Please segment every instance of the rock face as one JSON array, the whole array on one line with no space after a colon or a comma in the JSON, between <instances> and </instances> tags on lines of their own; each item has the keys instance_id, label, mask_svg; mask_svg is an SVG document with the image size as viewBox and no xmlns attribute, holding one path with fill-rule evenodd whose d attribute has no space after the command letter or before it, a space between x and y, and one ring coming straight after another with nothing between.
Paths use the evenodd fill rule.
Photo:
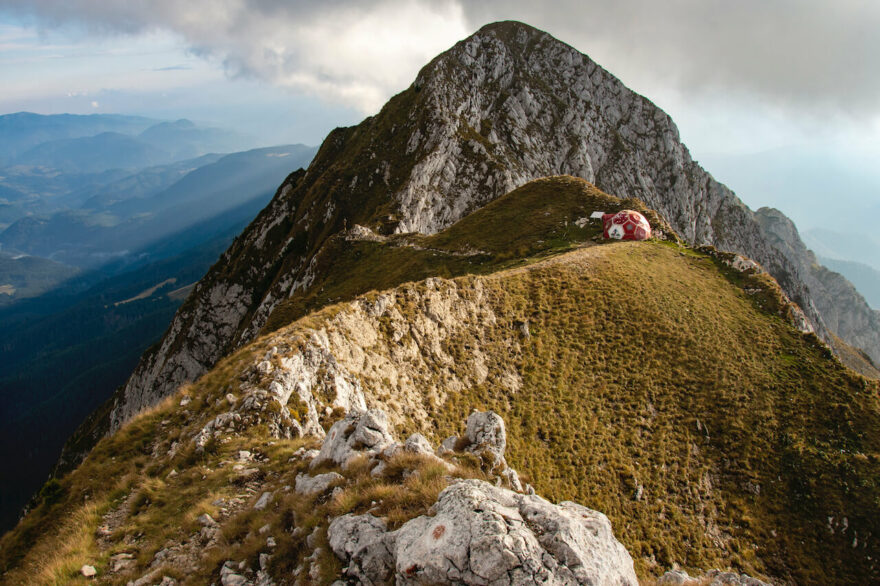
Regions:
<instances>
[{"instance_id":1,"label":"rock face","mask_svg":"<svg viewBox=\"0 0 880 586\"><path fill-rule=\"evenodd\" d=\"M480 456L486 454L494 461L501 463L506 447L506 431L503 419L491 410L487 412L475 412L470 415L467 421L466 436L469 444L467 450Z\"/></svg>"},{"instance_id":2,"label":"rock face","mask_svg":"<svg viewBox=\"0 0 880 586\"><path fill-rule=\"evenodd\" d=\"M829 330L853 346L865 350L876 364L880 364L880 311L871 309L849 281L841 275L821 265L812 251L808 250L800 238L796 227L792 221L779 211L771 208L761 208L755 214L769 240L774 246L786 252L786 256L797 264L799 276L810 290L815 305Z\"/></svg>"},{"instance_id":3,"label":"rock face","mask_svg":"<svg viewBox=\"0 0 880 586\"><path fill-rule=\"evenodd\" d=\"M366 585L387 583L394 574L394 534L387 531L385 522L370 514L358 515L347 514L332 521L328 529L328 537L330 548L339 558L348 562L346 576Z\"/></svg>"},{"instance_id":4,"label":"rock face","mask_svg":"<svg viewBox=\"0 0 880 586\"><path fill-rule=\"evenodd\" d=\"M332 522L328 534L331 547L338 556L349 563L348 576L367 584L380 583L393 575L395 583L417 585L442 584L603 584L619 586L634 586L638 584L630 555L614 537L608 519L602 514L570 502L554 505L538 496L519 494L479 480L467 480L453 484L440 493L432 516L421 516L407 522L395 532L386 532L382 522L368 514L359 516L347 515Z\"/></svg>"},{"instance_id":5,"label":"rock face","mask_svg":"<svg viewBox=\"0 0 880 586\"><path fill-rule=\"evenodd\" d=\"M620 197L638 197L660 212L687 241L741 253L759 262L777 279L790 298L800 305L816 333L828 341L826 322L825 283L809 276L811 263L796 232L782 235L691 159L671 119L648 100L636 94L586 56L542 32L519 23L505 22L487 26L426 65L411 87L391 100L379 114L352 128L337 129L328 136L308 170L295 172L283 183L276 196L191 293L160 344L144 356L131 378L114 400L107 426L112 429L187 381L195 379L232 350L255 337L277 303L308 289L315 279L317 253L335 238L345 238L348 226L361 225L380 235L408 231L432 233L447 227L470 212L534 178L559 174L579 176ZM834 291L858 318L836 320L838 336L862 346L875 360L880 360L880 330L866 331L872 314L863 301L848 291Z\"/></svg>"},{"instance_id":6,"label":"rock face","mask_svg":"<svg viewBox=\"0 0 880 586\"><path fill-rule=\"evenodd\" d=\"M335 472L320 474L314 476L310 476L303 474L298 475L296 479L295 489L298 494L309 495L321 493L325 492L332 483L337 482L343 479L341 475Z\"/></svg>"},{"instance_id":7,"label":"rock face","mask_svg":"<svg viewBox=\"0 0 880 586\"><path fill-rule=\"evenodd\" d=\"M311 468L328 462L345 467L351 459L361 454L372 455L378 454L395 442L389 431L389 421L387 416L383 411L375 410L370 410L363 412L351 412L343 419L335 423L328 432L319 454L312 460Z\"/></svg>"}]
</instances>

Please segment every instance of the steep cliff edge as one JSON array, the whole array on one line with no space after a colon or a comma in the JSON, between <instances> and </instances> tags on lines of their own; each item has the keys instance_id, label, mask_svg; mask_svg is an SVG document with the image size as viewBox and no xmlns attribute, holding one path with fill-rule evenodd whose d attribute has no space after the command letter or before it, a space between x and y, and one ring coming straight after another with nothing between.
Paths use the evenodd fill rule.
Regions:
<instances>
[{"instance_id":1,"label":"steep cliff edge","mask_svg":"<svg viewBox=\"0 0 880 586\"><path fill-rule=\"evenodd\" d=\"M758 209L756 215L769 242L775 247L786 252L787 257L798 263L799 273L810 290L813 301L829 330L853 347L867 351L874 364L880 362L876 352L870 350L876 347L877 334L880 330L880 311L872 309L849 281L841 275L821 265L812 251L808 250L800 238L797 229L792 221L779 211L771 208ZM841 356L848 351L839 347L839 340L830 339L830 343Z\"/></svg>"},{"instance_id":2,"label":"steep cliff edge","mask_svg":"<svg viewBox=\"0 0 880 586\"><path fill-rule=\"evenodd\" d=\"M336 130L329 135L309 169L292 174L269 205L196 288L157 347L148 353L110 408L110 419L94 429L116 428L126 419L204 372L226 354L255 337L279 302L309 293L317 276L316 258L332 236L357 223L383 234L416 231L431 235L530 179L559 173L581 177L620 197L637 197L662 214L686 241L742 253L760 262L803 309L814 329L824 340L832 339L814 299L826 285L810 276L810 263L801 258L799 238L780 247L770 238L753 212L691 159L669 117L582 54L542 32L517 22L490 24L427 64L411 87L395 97L377 114L355 127ZM874 360L880 359L880 332L852 328L837 333L846 341L858 343ZM847 306L860 307L865 303L857 298L847 299Z\"/></svg>"}]
</instances>

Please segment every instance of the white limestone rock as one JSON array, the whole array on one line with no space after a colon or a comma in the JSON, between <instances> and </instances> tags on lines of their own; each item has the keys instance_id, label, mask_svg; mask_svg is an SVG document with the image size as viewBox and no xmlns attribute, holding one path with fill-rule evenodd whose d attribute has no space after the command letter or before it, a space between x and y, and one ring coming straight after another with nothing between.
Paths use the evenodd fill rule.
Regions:
<instances>
[{"instance_id":1,"label":"white limestone rock","mask_svg":"<svg viewBox=\"0 0 880 586\"><path fill-rule=\"evenodd\" d=\"M744 574L739 574L732 572L725 572L718 570L711 570L703 576L695 577L691 577L685 570L675 569L667 572L657 580L658 586L772 586L770 584Z\"/></svg>"},{"instance_id":2,"label":"white limestone rock","mask_svg":"<svg viewBox=\"0 0 880 586\"><path fill-rule=\"evenodd\" d=\"M343 419L335 423L328 432L320 451L310 464L312 468L324 463L328 462L345 467L350 459L360 454L374 455L379 453L394 443L394 439L389 430L389 423L387 415L383 411L375 410L369 410L361 412L351 412Z\"/></svg>"},{"instance_id":3,"label":"white limestone rock","mask_svg":"<svg viewBox=\"0 0 880 586\"><path fill-rule=\"evenodd\" d=\"M616 586L634 586L638 584L629 552L614 538L608 519L602 514L570 502L553 505L540 497L523 495L476 480L458 481L442 491L432 509L435 515L413 518L395 532L387 532L383 521L370 515L346 515L333 521L328 532L331 549L348 565L346 576L365 584L386 583L392 576L399 585L460 584L606 584Z\"/></svg>"},{"instance_id":4,"label":"white limestone rock","mask_svg":"<svg viewBox=\"0 0 880 586\"><path fill-rule=\"evenodd\" d=\"M437 450L437 455L442 456L453 454L459 438L455 436L450 436L444 440L440 445Z\"/></svg>"},{"instance_id":5,"label":"white limestone rock","mask_svg":"<svg viewBox=\"0 0 880 586\"><path fill-rule=\"evenodd\" d=\"M216 438L225 433L241 433L248 428L262 424L268 426L271 437L288 439L300 437L304 434L304 430L296 420L291 417L284 403L280 405L278 399L262 389L245 386L245 394L241 401L237 401L235 405L228 411L220 414L206 424L193 439L198 450L203 450L212 438ZM249 461L239 455L238 461Z\"/></svg>"},{"instance_id":6,"label":"white limestone rock","mask_svg":"<svg viewBox=\"0 0 880 586\"><path fill-rule=\"evenodd\" d=\"M328 539L331 550L341 559L349 563L344 575L366 585L387 583L394 571L393 544L395 534L387 532L385 522L371 514L357 515L347 514L332 521L328 529Z\"/></svg>"},{"instance_id":7,"label":"white limestone rock","mask_svg":"<svg viewBox=\"0 0 880 586\"><path fill-rule=\"evenodd\" d=\"M434 456L434 449L428 440L422 434L414 433L406 441L403 447L404 450L410 453L428 456Z\"/></svg>"},{"instance_id":8,"label":"white limestone rock","mask_svg":"<svg viewBox=\"0 0 880 586\"><path fill-rule=\"evenodd\" d=\"M272 493L267 491L262 493L262 494L257 501L253 506L254 510L264 510L271 502L273 497Z\"/></svg>"},{"instance_id":9,"label":"white limestone rock","mask_svg":"<svg viewBox=\"0 0 880 586\"><path fill-rule=\"evenodd\" d=\"M319 474L314 476L310 476L306 474L298 474L295 483L295 490L298 494L308 496L323 493L334 483L344 479L344 477L335 471L323 474Z\"/></svg>"},{"instance_id":10,"label":"white limestone rock","mask_svg":"<svg viewBox=\"0 0 880 586\"><path fill-rule=\"evenodd\" d=\"M442 492L433 508L436 515L419 517L404 524L396 533L395 546L397 584L426 584L459 582L469 584L604 584L622 586L634 586L638 584L629 552L613 537L610 523L605 515L570 502L553 505L540 497L522 495L475 479L452 484Z\"/></svg>"},{"instance_id":11,"label":"white limestone rock","mask_svg":"<svg viewBox=\"0 0 880 586\"><path fill-rule=\"evenodd\" d=\"M506 446L506 429L503 419L493 411L482 412L476 411L469 416L467 421L466 436L469 443L465 450L480 456L488 455L498 466L505 462L504 457Z\"/></svg>"}]
</instances>

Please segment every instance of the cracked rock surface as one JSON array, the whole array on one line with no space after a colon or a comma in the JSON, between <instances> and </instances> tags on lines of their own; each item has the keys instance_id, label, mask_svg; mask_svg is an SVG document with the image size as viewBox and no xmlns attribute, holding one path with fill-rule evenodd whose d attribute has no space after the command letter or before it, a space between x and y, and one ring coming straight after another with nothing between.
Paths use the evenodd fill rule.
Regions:
<instances>
[{"instance_id":1,"label":"cracked rock surface","mask_svg":"<svg viewBox=\"0 0 880 586\"><path fill-rule=\"evenodd\" d=\"M388 417L383 411L373 409L362 412L353 411L340 421L336 422L329 430L319 453L310 464L312 468L328 462L345 467L351 458L363 453L370 455L378 454L394 443L394 439L389 430L389 422Z\"/></svg>"},{"instance_id":2,"label":"cracked rock surface","mask_svg":"<svg viewBox=\"0 0 880 586\"><path fill-rule=\"evenodd\" d=\"M328 534L333 552L349 564L346 576L367 584L384 582L393 573L395 583L405 585L451 584L499 585L556 584L606 584L610 586L637 586L632 559L622 544L615 539L608 519L602 514L571 502L554 505L539 496L521 494L478 480L464 480L453 484L440 493L432 516L421 516L407 522L395 532L386 532L382 521L368 515L345 515L331 524Z\"/></svg>"}]
</instances>

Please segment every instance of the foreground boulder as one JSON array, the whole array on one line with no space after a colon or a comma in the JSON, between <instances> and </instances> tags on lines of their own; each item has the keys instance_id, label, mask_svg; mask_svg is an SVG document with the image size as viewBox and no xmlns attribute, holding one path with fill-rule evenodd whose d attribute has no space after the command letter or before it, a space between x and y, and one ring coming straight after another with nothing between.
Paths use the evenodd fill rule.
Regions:
<instances>
[{"instance_id":1,"label":"foreground boulder","mask_svg":"<svg viewBox=\"0 0 880 586\"><path fill-rule=\"evenodd\" d=\"M622 544L614 538L610 523L605 515L568 501L555 505L538 496L521 494L478 480L462 480L451 485L441 492L433 508L434 516L421 516L409 521L396 531L386 532L384 523L371 515L347 515L333 521L328 530L329 543L335 554L347 564L346 577L365 584L384 583L393 576L395 583L404 585L469 584L523 585L530 584L595 584L627 586L638 584L631 557Z\"/></svg>"},{"instance_id":2,"label":"foreground boulder","mask_svg":"<svg viewBox=\"0 0 880 586\"><path fill-rule=\"evenodd\" d=\"M397 532L395 549L397 584L465 583L470 584L579 584L638 585L632 559L623 545L614 538L610 523L605 515L568 501L555 505L538 496L521 494L477 480L467 480L453 484L441 493L435 506L435 517L421 516L406 523Z\"/></svg>"},{"instance_id":3,"label":"foreground boulder","mask_svg":"<svg viewBox=\"0 0 880 586\"><path fill-rule=\"evenodd\" d=\"M506 443L506 428L503 418L493 411L480 412L475 410L468 418L464 438L449 438L441 448L453 454L457 445L464 444L464 451L477 455L488 465L489 471L503 479L509 487L518 492L523 492L524 488L521 483L517 472L507 464L505 457Z\"/></svg>"},{"instance_id":4,"label":"foreground boulder","mask_svg":"<svg viewBox=\"0 0 880 586\"><path fill-rule=\"evenodd\" d=\"M461 480L450 477L428 514L412 518L395 531L388 531L385 520L370 514L347 514L331 520L326 534L331 551L344 562L343 576L354 584L384 584L392 582L403 585L464 584L524 585L529 584L599 584L617 586L638 585L631 556L614 536L607 516L569 501L555 505L534 494L523 494L517 479L513 491L478 479ZM344 468L356 457L368 457L376 472L396 453L406 452L442 462L427 439L415 433L402 445L390 433L387 415L379 410L353 411L332 426L311 466L334 464ZM506 433L503 419L496 412L474 412L467 420L466 437L454 442L469 452L479 456L498 483L517 476L505 461ZM321 484L319 492L342 477L335 473L313 476L299 475L296 492L312 492L312 484ZM445 452L454 456L455 448L451 447ZM450 472L456 467L447 463Z\"/></svg>"}]
</instances>

